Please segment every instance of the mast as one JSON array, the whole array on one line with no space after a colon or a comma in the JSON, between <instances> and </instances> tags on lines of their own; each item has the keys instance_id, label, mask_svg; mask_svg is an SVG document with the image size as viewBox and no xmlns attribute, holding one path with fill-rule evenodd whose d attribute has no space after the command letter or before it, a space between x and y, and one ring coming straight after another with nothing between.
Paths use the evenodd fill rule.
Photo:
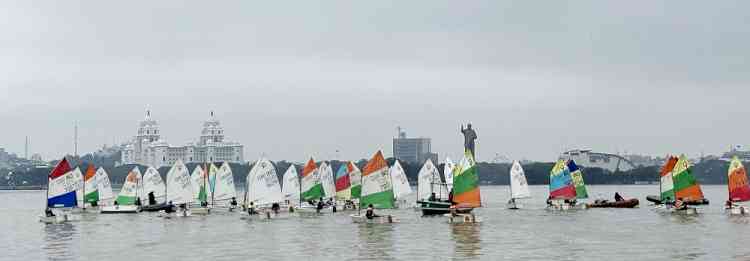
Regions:
<instances>
[{"instance_id":1,"label":"mast","mask_svg":"<svg viewBox=\"0 0 750 261\"><path fill-rule=\"evenodd\" d=\"M82 210L86 211L85 203L86 205L86 189L85 191L86 185L86 174L82 174L83 188L82 189ZM85 172L88 172L88 168L87 171ZM89 164L91 164L90 162Z\"/></svg>"}]
</instances>

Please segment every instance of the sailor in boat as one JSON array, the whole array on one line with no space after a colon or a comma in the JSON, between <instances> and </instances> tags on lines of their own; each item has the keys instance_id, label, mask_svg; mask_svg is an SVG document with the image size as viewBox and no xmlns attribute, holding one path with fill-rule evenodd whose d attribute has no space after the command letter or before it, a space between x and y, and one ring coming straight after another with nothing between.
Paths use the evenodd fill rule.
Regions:
<instances>
[{"instance_id":1,"label":"sailor in boat","mask_svg":"<svg viewBox=\"0 0 750 261\"><path fill-rule=\"evenodd\" d=\"M511 198L508 202L508 204L514 207L516 206L516 203L515 198Z\"/></svg>"},{"instance_id":2,"label":"sailor in boat","mask_svg":"<svg viewBox=\"0 0 750 261\"><path fill-rule=\"evenodd\" d=\"M115 207L115 209L118 209L119 208L119 204L117 200L114 200L113 204Z\"/></svg>"},{"instance_id":3,"label":"sailor in boat","mask_svg":"<svg viewBox=\"0 0 750 261\"><path fill-rule=\"evenodd\" d=\"M678 198L674 203L674 206L676 210L682 210L687 209L687 205L683 202L682 198Z\"/></svg>"},{"instance_id":4,"label":"sailor in boat","mask_svg":"<svg viewBox=\"0 0 750 261\"><path fill-rule=\"evenodd\" d=\"M153 191L148 193L148 204L151 205L155 205L157 204L155 198L154 193Z\"/></svg>"},{"instance_id":5,"label":"sailor in boat","mask_svg":"<svg viewBox=\"0 0 750 261\"><path fill-rule=\"evenodd\" d=\"M48 207L45 209L45 213L46 217L55 217L55 215L52 210Z\"/></svg>"},{"instance_id":6,"label":"sailor in boat","mask_svg":"<svg viewBox=\"0 0 750 261\"><path fill-rule=\"evenodd\" d=\"M134 203L134 205L139 206L141 206L142 202L141 204L141 200L140 197L136 197L136 199Z\"/></svg>"},{"instance_id":7,"label":"sailor in boat","mask_svg":"<svg viewBox=\"0 0 750 261\"><path fill-rule=\"evenodd\" d=\"M337 207L335 201L334 202L333 198L329 198L328 203L327 201L327 205L332 207L332 212L337 212Z\"/></svg>"},{"instance_id":8,"label":"sailor in boat","mask_svg":"<svg viewBox=\"0 0 750 261\"><path fill-rule=\"evenodd\" d=\"M208 202L206 201L201 201L201 207L207 207L208 206Z\"/></svg>"},{"instance_id":9,"label":"sailor in boat","mask_svg":"<svg viewBox=\"0 0 750 261\"><path fill-rule=\"evenodd\" d=\"M166 209L164 209L165 213L170 213L175 212L174 207L176 206L174 206L172 201L169 201Z\"/></svg>"},{"instance_id":10,"label":"sailor in boat","mask_svg":"<svg viewBox=\"0 0 750 261\"><path fill-rule=\"evenodd\" d=\"M319 213L320 213L324 206L323 200L322 196L318 202L317 201L316 212Z\"/></svg>"},{"instance_id":11,"label":"sailor in boat","mask_svg":"<svg viewBox=\"0 0 750 261\"><path fill-rule=\"evenodd\" d=\"M372 219L376 217L380 217L380 216L375 214L374 212L374 208L372 204L369 204L367 209L366 212L365 217L368 219Z\"/></svg>"},{"instance_id":12,"label":"sailor in boat","mask_svg":"<svg viewBox=\"0 0 750 261\"><path fill-rule=\"evenodd\" d=\"M546 201L547 206L550 207L552 206L552 197L550 196L549 195Z\"/></svg>"},{"instance_id":13,"label":"sailor in boat","mask_svg":"<svg viewBox=\"0 0 750 261\"><path fill-rule=\"evenodd\" d=\"M278 215L280 210L280 204L278 203L273 203L271 209L273 212L273 213Z\"/></svg>"},{"instance_id":14,"label":"sailor in boat","mask_svg":"<svg viewBox=\"0 0 750 261\"><path fill-rule=\"evenodd\" d=\"M448 197L448 202L452 203L450 204L452 205L454 204L453 197L453 190L452 188L449 192Z\"/></svg>"},{"instance_id":15,"label":"sailor in boat","mask_svg":"<svg viewBox=\"0 0 750 261\"><path fill-rule=\"evenodd\" d=\"M232 197L230 203L230 205L232 209L236 208L238 204L235 197Z\"/></svg>"},{"instance_id":16,"label":"sailor in boat","mask_svg":"<svg viewBox=\"0 0 750 261\"><path fill-rule=\"evenodd\" d=\"M98 205L98 201L91 201L90 203L91 207L97 207Z\"/></svg>"},{"instance_id":17,"label":"sailor in boat","mask_svg":"<svg viewBox=\"0 0 750 261\"><path fill-rule=\"evenodd\" d=\"M436 195L433 191L428 199L428 201L436 201Z\"/></svg>"},{"instance_id":18,"label":"sailor in boat","mask_svg":"<svg viewBox=\"0 0 750 261\"><path fill-rule=\"evenodd\" d=\"M256 210L255 211L254 202L250 202L250 204L248 210L247 210L249 215L253 215L258 214Z\"/></svg>"},{"instance_id":19,"label":"sailor in boat","mask_svg":"<svg viewBox=\"0 0 750 261\"><path fill-rule=\"evenodd\" d=\"M615 192L614 198L616 202L623 201L624 201L624 198L617 192Z\"/></svg>"}]
</instances>

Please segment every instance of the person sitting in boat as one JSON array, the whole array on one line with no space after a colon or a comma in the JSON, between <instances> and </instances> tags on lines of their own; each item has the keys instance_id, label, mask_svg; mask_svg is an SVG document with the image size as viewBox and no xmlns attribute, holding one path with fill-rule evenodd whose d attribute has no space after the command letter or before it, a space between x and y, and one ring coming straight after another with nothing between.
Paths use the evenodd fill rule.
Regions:
<instances>
[{"instance_id":1,"label":"person sitting in boat","mask_svg":"<svg viewBox=\"0 0 750 261\"><path fill-rule=\"evenodd\" d=\"M207 207L208 206L208 202L206 201L201 201L201 204L199 204L203 207Z\"/></svg>"},{"instance_id":2,"label":"person sitting in boat","mask_svg":"<svg viewBox=\"0 0 750 261\"><path fill-rule=\"evenodd\" d=\"M448 197L448 202L452 203L450 204L452 205L454 204L453 199L453 190L452 188L449 192Z\"/></svg>"},{"instance_id":3,"label":"person sitting in boat","mask_svg":"<svg viewBox=\"0 0 750 261\"><path fill-rule=\"evenodd\" d=\"M280 210L280 204L278 203L273 203L271 209L272 210L274 214L278 214Z\"/></svg>"},{"instance_id":4,"label":"person sitting in boat","mask_svg":"<svg viewBox=\"0 0 750 261\"><path fill-rule=\"evenodd\" d=\"M170 201L167 203L167 207L164 209L165 213L170 213L175 212L174 206L175 207L172 201Z\"/></svg>"},{"instance_id":5,"label":"person sitting in boat","mask_svg":"<svg viewBox=\"0 0 750 261\"><path fill-rule=\"evenodd\" d=\"M725 203L725 209L731 209L733 208L733 204L731 200L727 200Z\"/></svg>"},{"instance_id":6,"label":"person sitting in boat","mask_svg":"<svg viewBox=\"0 0 750 261\"><path fill-rule=\"evenodd\" d=\"M687 209L687 205L683 202L682 198L678 198L674 203L674 205L675 209L680 210Z\"/></svg>"},{"instance_id":7,"label":"person sitting in boat","mask_svg":"<svg viewBox=\"0 0 750 261\"><path fill-rule=\"evenodd\" d=\"M157 204L155 198L154 193L153 191L148 193L148 204L151 205L155 205Z\"/></svg>"},{"instance_id":8,"label":"person sitting in boat","mask_svg":"<svg viewBox=\"0 0 750 261\"><path fill-rule=\"evenodd\" d=\"M45 213L46 217L54 217L55 215L52 210L48 207L45 209Z\"/></svg>"},{"instance_id":9,"label":"person sitting in boat","mask_svg":"<svg viewBox=\"0 0 750 261\"><path fill-rule=\"evenodd\" d=\"M235 197L232 197L230 203L230 205L232 208L236 208L238 204Z\"/></svg>"},{"instance_id":10,"label":"person sitting in boat","mask_svg":"<svg viewBox=\"0 0 750 261\"><path fill-rule=\"evenodd\" d=\"M626 200L618 193L620 192L615 192L614 198L616 202L622 201Z\"/></svg>"},{"instance_id":11,"label":"person sitting in boat","mask_svg":"<svg viewBox=\"0 0 750 261\"><path fill-rule=\"evenodd\" d=\"M546 201L546 203L548 207L552 206L552 197L550 196L549 195Z\"/></svg>"},{"instance_id":12,"label":"person sitting in boat","mask_svg":"<svg viewBox=\"0 0 750 261\"><path fill-rule=\"evenodd\" d=\"M428 199L428 201L436 201L436 195L433 191Z\"/></svg>"},{"instance_id":13,"label":"person sitting in boat","mask_svg":"<svg viewBox=\"0 0 750 261\"><path fill-rule=\"evenodd\" d=\"M141 200L140 197L136 197L134 204L134 205L139 206L141 206L142 202L141 204Z\"/></svg>"},{"instance_id":14,"label":"person sitting in boat","mask_svg":"<svg viewBox=\"0 0 750 261\"><path fill-rule=\"evenodd\" d=\"M316 204L314 200L311 199L307 201L308 204L312 206L316 206Z\"/></svg>"},{"instance_id":15,"label":"person sitting in boat","mask_svg":"<svg viewBox=\"0 0 750 261\"><path fill-rule=\"evenodd\" d=\"M376 217L380 217L380 216L375 214L374 211L374 206L371 204L369 204L367 209L366 212L365 217L368 219L372 219Z\"/></svg>"},{"instance_id":16,"label":"person sitting in boat","mask_svg":"<svg viewBox=\"0 0 750 261\"><path fill-rule=\"evenodd\" d=\"M116 199L113 203L114 206L118 206L119 204L117 200Z\"/></svg>"},{"instance_id":17,"label":"person sitting in boat","mask_svg":"<svg viewBox=\"0 0 750 261\"><path fill-rule=\"evenodd\" d=\"M254 202L251 201L247 211L248 211L249 216L250 215L255 215L259 213L255 210L254 206Z\"/></svg>"},{"instance_id":18,"label":"person sitting in boat","mask_svg":"<svg viewBox=\"0 0 750 261\"><path fill-rule=\"evenodd\" d=\"M317 203L316 210L317 214L318 212L319 214L324 207L324 204L321 196L321 198Z\"/></svg>"}]
</instances>

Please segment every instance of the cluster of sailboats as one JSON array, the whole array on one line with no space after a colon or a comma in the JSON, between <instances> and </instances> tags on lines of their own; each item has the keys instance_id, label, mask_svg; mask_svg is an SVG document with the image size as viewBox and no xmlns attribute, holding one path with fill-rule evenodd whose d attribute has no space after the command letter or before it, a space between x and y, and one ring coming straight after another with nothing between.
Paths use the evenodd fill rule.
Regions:
<instances>
[{"instance_id":1,"label":"cluster of sailboats","mask_svg":"<svg viewBox=\"0 0 750 261\"><path fill-rule=\"evenodd\" d=\"M414 207L425 216L446 216L449 222L481 222L472 210L482 207L478 170L472 153L467 150L458 165L447 159L442 173L430 159L425 162L418 173L415 205L405 201L413 192L403 168L397 160L390 167L381 151L377 151L361 171L353 161L341 164L335 173L330 163L322 162L318 165L312 158L305 164L300 175L293 164L282 175L283 184L278 178L275 165L264 157L257 161L247 175L242 204L238 204L233 172L226 162L219 167L211 163L196 166L191 173L183 162L177 161L169 170L164 181L154 167L148 167L142 176L139 167L134 167L128 174L119 193L114 196L109 178L105 170L89 164L84 175L77 166L74 170L64 157L49 174L45 214L40 216L40 221L49 223L69 220L73 212L98 208L99 213L137 213L143 211L158 212L165 217L176 216L207 215L213 210L235 211L239 207L250 214L271 219L285 213L313 213L347 211L357 211L349 216L356 223L393 223L399 221L395 216L374 214L374 210ZM685 156L670 156L660 171L660 194L646 197L657 210L685 214L698 214L698 206L708 204ZM633 208L639 205L638 199L617 198L613 201L598 199L593 202L585 202L589 197L581 168L572 160L560 159L551 169L549 177L549 195L547 199L547 209L557 211L597 208ZM728 174L728 199L724 205L728 213L742 215L750 214L750 209L738 203L750 200L750 189L745 168L735 157L730 163ZM531 197L522 165L516 160L510 168L510 198L507 209L523 209L520 201Z\"/></svg>"}]
</instances>

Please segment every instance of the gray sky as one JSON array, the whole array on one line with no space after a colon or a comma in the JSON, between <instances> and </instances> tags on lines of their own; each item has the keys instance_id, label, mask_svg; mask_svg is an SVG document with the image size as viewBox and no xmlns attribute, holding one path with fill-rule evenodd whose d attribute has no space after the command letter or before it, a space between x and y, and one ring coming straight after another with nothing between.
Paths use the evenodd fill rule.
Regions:
<instances>
[{"instance_id":1,"label":"gray sky","mask_svg":"<svg viewBox=\"0 0 750 261\"><path fill-rule=\"evenodd\" d=\"M146 108L150 108L168 142L177 145L197 139L201 124L213 108L226 129L227 138L244 143L247 161L264 154L273 159L302 160L312 155L320 159L333 157L338 148L342 157L352 159L369 157L378 147L391 155L391 139L398 124L406 128L410 136L431 136L435 152L457 158L463 147L458 125L471 120L479 131L478 160L491 160L497 152L515 159L553 160L562 149L585 147L608 152L624 151L657 155L669 153L720 153L733 144L748 144L750 81L750 1L506 1L484 1L324 1L121 1L1 1L0 11L0 120L3 124L0 146L22 155L25 134L32 137L31 151L52 159L72 152L73 120L79 120L80 152L92 151L115 138L119 143L133 136Z\"/></svg>"}]
</instances>

